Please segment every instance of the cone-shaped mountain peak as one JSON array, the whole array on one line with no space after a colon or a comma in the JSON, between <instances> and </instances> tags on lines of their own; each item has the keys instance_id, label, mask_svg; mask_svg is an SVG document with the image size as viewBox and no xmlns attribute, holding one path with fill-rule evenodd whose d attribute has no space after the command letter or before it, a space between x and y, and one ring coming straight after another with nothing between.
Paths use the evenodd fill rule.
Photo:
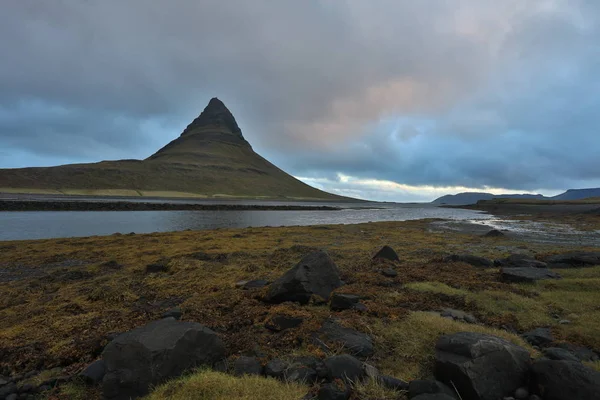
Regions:
<instances>
[{"instance_id":1,"label":"cone-shaped mountain peak","mask_svg":"<svg viewBox=\"0 0 600 400\"><path fill-rule=\"evenodd\" d=\"M222 101L215 97L209 101L209 102L201 114L189 124L183 132L182 135L186 135L201 130L207 130L207 129L229 133L233 133L242 137L241 129L238 126L234 117Z\"/></svg>"}]
</instances>

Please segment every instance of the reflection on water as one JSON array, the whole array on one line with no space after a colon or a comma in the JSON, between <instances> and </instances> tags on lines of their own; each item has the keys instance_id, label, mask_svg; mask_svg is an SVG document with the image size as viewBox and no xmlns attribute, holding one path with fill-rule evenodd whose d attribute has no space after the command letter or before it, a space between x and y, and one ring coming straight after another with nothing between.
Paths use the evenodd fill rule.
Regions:
<instances>
[{"instance_id":1,"label":"reflection on water","mask_svg":"<svg viewBox=\"0 0 600 400\"><path fill-rule=\"evenodd\" d=\"M0 240L11 240L107 235L118 232L123 233L135 232L142 233L171 231L260 226L281 226L335 224L347 224L382 221L397 221L430 218L440 218L456 220L483 220L493 216L470 210L440 208L428 205L377 203L317 203L321 205L329 205L343 207L341 211L162 211L44 212L0 212ZM306 204L308 203L270 202L274 204Z\"/></svg>"}]
</instances>

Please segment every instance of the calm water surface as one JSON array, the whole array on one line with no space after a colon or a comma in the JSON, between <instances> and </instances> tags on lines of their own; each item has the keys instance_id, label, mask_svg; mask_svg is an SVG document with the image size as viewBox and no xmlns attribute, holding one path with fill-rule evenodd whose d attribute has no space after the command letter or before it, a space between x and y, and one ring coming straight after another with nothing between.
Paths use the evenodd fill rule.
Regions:
<instances>
[{"instance_id":1,"label":"calm water surface","mask_svg":"<svg viewBox=\"0 0 600 400\"><path fill-rule=\"evenodd\" d=\"M46 212L0 212L0 240L13 240L87 236L134 232L141 233L222 228L231 228L269 226L287 226L333 224L347 224L382 221L398 221L429 218L440 218L456 220L486 220L493 216L471 210L441 208L428 205L378 203L318 203L318 205L329 205L343 207L341 211L156 211ZM259 202L258 204L284 205L289 204L309 205L309 203L275 202ZM252 202L238 202L234 204L252 204Z\"/></svg>"}]
</instances>

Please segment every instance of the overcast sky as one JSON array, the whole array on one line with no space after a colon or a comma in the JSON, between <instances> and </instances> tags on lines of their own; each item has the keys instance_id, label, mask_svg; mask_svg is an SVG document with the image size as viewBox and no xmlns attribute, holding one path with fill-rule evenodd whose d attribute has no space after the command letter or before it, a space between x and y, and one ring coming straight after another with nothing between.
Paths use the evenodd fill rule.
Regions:
<instances>
[{"instance_id":1,"label":"overcast sky","mask_svg":"<svg viewBox=\"0 0 600 400\"><path fill-rule=\"evenodd\" d=\"M224 101L236 118L245 137L257 152L300 179L329 191L378 200L421 201L464 190L557 193L569 188L600 187L600 1L446 0L178 0L151 2L144 0L4 0L0 16L0 169L126 158L145 158L178 136L214 95Z\"/></svg>"}]
</instances>

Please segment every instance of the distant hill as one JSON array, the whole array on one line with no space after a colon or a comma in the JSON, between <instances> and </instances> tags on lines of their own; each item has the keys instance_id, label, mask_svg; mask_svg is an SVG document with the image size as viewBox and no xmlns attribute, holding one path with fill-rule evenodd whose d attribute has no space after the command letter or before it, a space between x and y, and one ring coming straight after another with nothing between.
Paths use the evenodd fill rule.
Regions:
<instances>
[{"instance_id":1,"label":"distant hill","mask_svg":"<svg viewBox=\"0 0 600 400\"><path fill-rule=\"evenodd\" d=\"M0 192L105 195L140 195L170 197L190 196L207 197L227 197L338 200L350 199L316 189L292 177L256 153L245 139L232 114L218 98L212 98L200 116L187 126L181 135L145 160L130 160L108 161L86 164L74 164L43 168L0 169Z\"/></svg>"},{"instance_id":2,"label":"distant hill","mask_svg":"<svg viewBox=\"0 0 600 400\"><path fill-rule=\"evenodd\" d=\"M464 192L453 195L445 195L433 201L432 204L439 205L465 205L474 204L481 200L490 200L494 198L507 198L530 199L546 199L546 197L540 194L507 194L495 195L490 193L480 192Z\"/></svg>"},{"instance_id":3,"label":"distant hill","mask_svg":"<svg viewBox=\"0 0 600 400\"><path fill-rule=\"evenodd\" d=\"M557 200L577 200L595 197L600 197L600 188L587 188L585 189L570 189L563 193L559 195L553 197L550 199Z\"/></svg>"}]
</instances>

